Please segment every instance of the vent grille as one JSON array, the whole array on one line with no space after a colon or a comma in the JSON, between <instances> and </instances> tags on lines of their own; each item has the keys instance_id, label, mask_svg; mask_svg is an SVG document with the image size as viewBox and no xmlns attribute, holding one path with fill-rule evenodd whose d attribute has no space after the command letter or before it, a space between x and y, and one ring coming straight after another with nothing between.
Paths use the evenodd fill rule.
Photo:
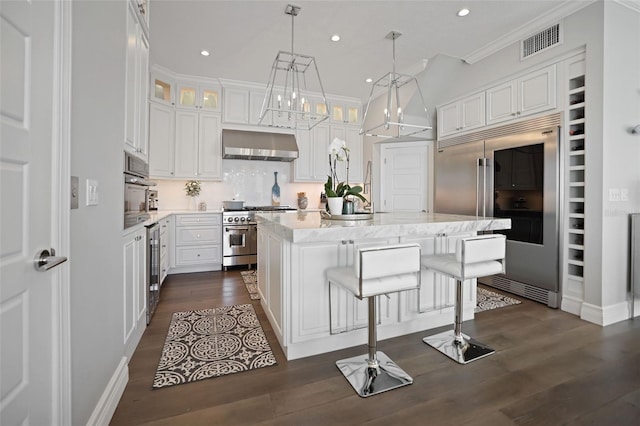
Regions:
<instances>
[{"instance_id":1,"label":"vent grille","mask_svg":"<svg viewBox=\"0 0 640 426\"><path fill-rule=\"evenodd\" d=\"M521 59L524 59L550 48L560 43L561 43L561 33L560 24L556 24L522 41Z\"/></svg>"},{"instance_id":2,"label":"vent grille","mask_svg":"<svg viewBox=\"0 0 640 426\"><path fill-rule=\"evenodd\" d=\"M510 279L502 275L494 275L492 276L484 277L477 279L480 283L518 295L547 305L552 308L558 308L558 293L553 292L537 287Z\"/></svg>"}]
</instances>

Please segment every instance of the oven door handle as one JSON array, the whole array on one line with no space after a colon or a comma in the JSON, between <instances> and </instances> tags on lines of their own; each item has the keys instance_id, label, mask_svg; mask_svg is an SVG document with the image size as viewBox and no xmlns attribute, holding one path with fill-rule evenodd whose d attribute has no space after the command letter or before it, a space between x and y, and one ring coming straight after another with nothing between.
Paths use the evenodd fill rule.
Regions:
<instances>
[{"instance_id":1,"label":"oven door handle","mask_svg":"<svg viewBox=\"0 0 640 426\"><path fill-rule=\"evenodd\" d=\"M226 233L227 232L238 231L249 231L249 228L228 228L229 227L225 228Z\"/></svg>"}]
</instances>

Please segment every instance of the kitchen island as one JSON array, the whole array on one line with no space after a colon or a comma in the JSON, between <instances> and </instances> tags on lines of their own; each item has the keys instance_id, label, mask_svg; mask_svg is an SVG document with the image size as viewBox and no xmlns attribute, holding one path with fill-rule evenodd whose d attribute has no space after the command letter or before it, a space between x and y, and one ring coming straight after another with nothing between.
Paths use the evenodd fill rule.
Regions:
<instances>
[{"instance_id":1,"label":"kitchen island","mask_svg":"<svg viewBox=\"0 0 640 426\"><path fill-rule=\"evenodd\" d=\"M286 357L290 360L367 343L367 303L336 287L329 288L325 275L326 268L352 265L359 248L402 243L419 243L423 254L453 252L458 238L483 232L510 228L510 220L501 218L480 218L456 215L423 213L376 213L371 220L346 221L324 219L319 212L298 211L287 213L258 213L258 287L262 304ZM455 298L455 287L452 280L423 270L420 294L416 291L408 291L379 298L380 324L378 330L379 340L429 329L453 323ZM464 321L473 318L476 299L476 280L468 280L464 285Z\"/></svg>"}]
</instances>

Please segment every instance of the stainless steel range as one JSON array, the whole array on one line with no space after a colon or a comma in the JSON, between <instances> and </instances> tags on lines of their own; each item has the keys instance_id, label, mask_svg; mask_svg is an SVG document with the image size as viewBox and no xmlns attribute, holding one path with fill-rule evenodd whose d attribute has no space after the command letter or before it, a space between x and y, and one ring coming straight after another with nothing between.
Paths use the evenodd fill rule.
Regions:
<instances>
[{"instance_id":1,"label":"stainless steel range","mask_svg":"<svg viewBox=\"0 0 640 426\"><path fill-rule=\"evenodd\" d=\"M257 263L257 224L255 218L255 211L223 211L223 266L226 271L229 266L244 265L250 266Z\"/></svg>"},{"instance_id":2,"label":"stainless steel range","mask_svg":"<svg viewBox=\"0 0 640 426\"><path fill-rule=\"evenodd\" d=\"M222 231L223 251L223 266L225 271L231 266L246 265L249 269L253 265L257 264L257 224L255 216L256 212L263 211L292 211L297 209L287 206L246 206L241 210L225 210L222 215L223 221Z\"/></svg>"}]
</instances>

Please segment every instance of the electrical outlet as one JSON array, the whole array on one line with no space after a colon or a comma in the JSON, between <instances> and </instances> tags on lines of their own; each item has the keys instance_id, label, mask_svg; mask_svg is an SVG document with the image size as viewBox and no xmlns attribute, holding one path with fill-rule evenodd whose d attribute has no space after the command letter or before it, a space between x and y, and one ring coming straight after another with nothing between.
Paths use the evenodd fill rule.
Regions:
<instances>
[{"instance_id":1,"label":"electrical outlet","mask_svg":"<svg viewBox=\"0 0 640 426\"><path fill-rule=\"evenodd\" d=\"M629 201L628 188L621 188L620 191L620 200L623 201Z\"/></svg>"},{"instance_id":2,"label":"electrical outlet","mask_svg":"<svg viewBox=\"0 0 640 426\"><path fill-rule=\"evenodd\" d=\"M621 201L621 192L619 188L610 188L609 191L609 201L613 202L617 202Z\"/></svg>"},{"instance_id":3,"label":"electrical outlet","mask_svg":"<svg viewBox=\"0 0 640 426\"><path fill-rule=\"evenodd\" d=\"M89 206L94 205L98 205L98 184L97 180L87 179L86 182L86 205Z\"/></svg>"}]
</instances>

